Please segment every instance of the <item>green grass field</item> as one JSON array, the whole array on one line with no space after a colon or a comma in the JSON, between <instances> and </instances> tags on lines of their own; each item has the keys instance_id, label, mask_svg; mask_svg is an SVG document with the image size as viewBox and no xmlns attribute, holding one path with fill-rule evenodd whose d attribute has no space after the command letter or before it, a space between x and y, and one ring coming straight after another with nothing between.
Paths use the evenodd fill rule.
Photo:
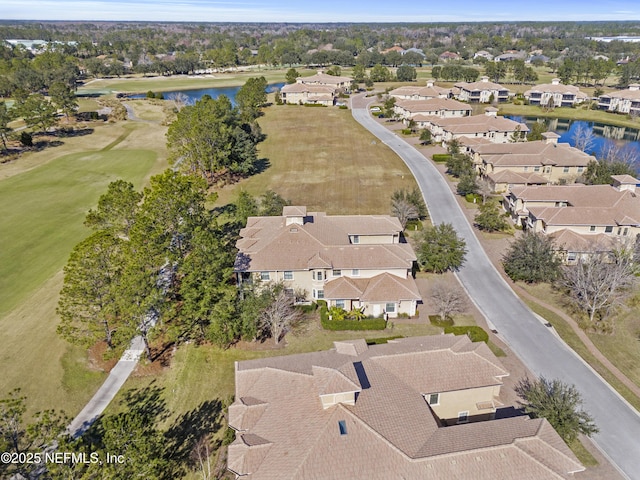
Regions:
<instances>
[{"instance_id":1,"label":"green grass field","mask_svg":"<svg viewBox=\"0 0 640 480\"><path fill-rule=\"evenodd\" d=\"M331 108L311 108L299 106L273 106L265 109L265 115L257 119L268 138L259 145L259 156L269 159L270 165L264 172L221 190L218 205L233 201L241 189L258 196L268 189L274 190L297 205L306 205L312 211L325 211L330 214L389 214L390 194L397 188L414 188L417 184L401 159L354 120L350 111Z\"/></svg>"}]
</instances>

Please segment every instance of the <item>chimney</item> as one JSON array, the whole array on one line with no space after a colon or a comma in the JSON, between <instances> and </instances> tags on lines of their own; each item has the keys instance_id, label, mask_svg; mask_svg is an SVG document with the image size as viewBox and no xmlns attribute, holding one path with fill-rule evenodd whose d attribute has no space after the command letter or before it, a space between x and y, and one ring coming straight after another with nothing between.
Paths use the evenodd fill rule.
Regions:
<instances>
[{"instance_id":1,"label":"chimney","mask_svg":"<svg viewBox=\"0 0 640 480\"><path fill-rule=\"evenodd\" d=\"M498 109L494 107L489 107L485 108L485 115L491 117L496 117L497 115Z\"/></svg>"},{"instance_id":2,"label":"chimney","mask_svg":"<svg viewBox=\"0 0 640 480\"><path fill-rule=\"evenodd\" d=\"M482 76L481 79L482 82L487 82L489 81L489 77L487 76Z\"/></svg>"},{"instance_id":3,"label":"chimney","mask_svg":"<svg viewBox=\"0 0 640 480\"><path fill-rule=\"evenodd\" d=\"M552 78L552 85L559 85L561 82L562 81L558 78L554 78L553 80Z\"/></svg>"},{"instance_id":4,"label":"chimney","mask_svg":"<svg viewBox=\"0 0 640 480\"><path fill-rule=\"evenodd\" d=\"M429 87L433 87L434 85L434 79L428 79L426 83L426 86Z\"/></svg>"},{"instance_id":5,"label":"chimney","mask_svg":"<svg viewBox=\"0 0 640 480\"><path fill-rule=\"evenodd\" d=\"M560 137L561 136L553 132L545 132L543 133L542 134L543 140L545 144L557 144Z\"/></svg>"}]
</instances>

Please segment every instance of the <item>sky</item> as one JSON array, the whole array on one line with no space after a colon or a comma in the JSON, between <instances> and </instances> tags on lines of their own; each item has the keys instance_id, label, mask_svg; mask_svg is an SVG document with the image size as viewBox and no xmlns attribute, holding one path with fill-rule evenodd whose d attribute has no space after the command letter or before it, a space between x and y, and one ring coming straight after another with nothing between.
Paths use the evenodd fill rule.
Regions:
<instances>
[{"instance_id":1,"label":"sky","mask_svg":"<svg viewBox=\"0 0 640 480\"><path fill-rule=\"evenodd\" d=\"M473 21L521 21L526 20L555 21L640 20L640 0L484 0L459 0L455 1L425 0L400 2L388 0L222 0L218 1L198 0L1 0L0 5L0 20L105 20L138 21L215 22L464 22Z\"/></svg>"}]
</instances>

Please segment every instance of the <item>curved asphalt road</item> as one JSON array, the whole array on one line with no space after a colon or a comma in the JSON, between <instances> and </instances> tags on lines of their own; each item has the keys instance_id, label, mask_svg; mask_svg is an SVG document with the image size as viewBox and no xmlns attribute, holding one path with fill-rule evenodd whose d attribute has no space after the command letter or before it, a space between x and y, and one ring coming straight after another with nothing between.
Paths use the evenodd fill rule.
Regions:
<instances>
[{"instance_id":1,"label":"curved asphalt road","mask_svg":"<svg viewBox=\"0 0 640 480\"><path fill-rule=\"evenodd\" d=\"M629 479L640 479L640 415L570 349L539 321L523 302L514 293L489 260L445 181L435 167L410 145L378 123L373 119L368 111L366 99L356 95L352 99L352 111L354 118L402 158L414 175L426 201L433 223L451 222L459 235L466 240L468 251L465 263L458 273L458 277L475 303L488 320L532 372L550 379L558 378L565 382L575 384L582 394L585 408L595 419L600 432L593 437L597 444Z\"/></svg>"}]
</instances>

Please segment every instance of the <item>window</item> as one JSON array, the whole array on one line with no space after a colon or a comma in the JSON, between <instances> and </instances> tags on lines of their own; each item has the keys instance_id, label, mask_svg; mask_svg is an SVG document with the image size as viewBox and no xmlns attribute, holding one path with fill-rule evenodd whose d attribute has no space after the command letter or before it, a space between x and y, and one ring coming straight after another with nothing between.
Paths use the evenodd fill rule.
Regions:
<instances>
[{"instance_id":1,"label":"window","mask_svg":"<svg viewBox=\"0 0 640 480\"><path fill-rule=\"evenodd\" d=\"M345 435L347 434L347 430L346 421L344 420L339 420L338 423L340 435Z\"/></svg>"},{"instance_id":2,"label":"window","mask_svg":"<svg viewBox=\"0 0 640 480\"><path fill-rule=\"evenodd\" d=\"M284 291L285 295L288 297L294 297L295 293L294 294L294 289L289 288L285 288Z\"/></svg>"},{"instance_id":3,"label":"window","mask_svg":"<svg viewBox=\"0 0 640 480\"><path fill-rule=\"evenodd\" d=\"M345 301L344 299L340 299L335 301L335 305L336 307L344 309L345 307Z\"/></svg>"},{"instance_id":4,"label":"window","mask_svg":"<svg viewBox=\"0 0 640 480\"><path fill-rule=\"evenodd\" d=\"M612 233L613 229L613 226L606 226L605 229L605 233Z\"/></svg>"},{"instance_id":5,"label":"window","mask_svg":"<svg viewBox=\"0 0 640 480\"><path fill-rule=\"evenodd\" d=\"M294 278L293 272L291 271L285 271L284 274L284 280L293 280Z\"/></svg>"},{"instance_id":6,"label":"window","mask_svg":"<svg viewBox=\"0 0 640 480\"><path fill-rule=\"evenodd\" d=\"M523 169L524 172L528 172L529 168L528 166L524 166Z\"/></svg>"},{"instance_id":7,"label":"window","mask_svg":"<svg viewBox=\"0 0 640 480\"><path fill-rule=\"evenodd\" d=\"M266 281L270 280L270 272L261 272L260 275L260 279L264 281Z\"/></svg>"},{"instance_id":8,"label":"window","mask_svg":"<svg viewBox=\"0 0 640 480\"><path fill-rule=\"evenodd\" d=\"M539 172L541 167L539 166L535 166L534 169L535 172Z\"/></svg>"},{"instance_id":9,"label":"window","mask_svg":"<svg viewBox=\"0 0 640 480\"><path fill-rule=\"evenodd\" d=\"M572 262L576 261L577 257L577 253L575 252L568 252L567 259L568 262Z\"/></svg>"},{"instance_id":10,"label":"window","mask_svg":"<svg viewBox=\"0 0 640 480\"><path fill-rule=\"evenodd\" d=\"M356 277L360 276L360 272L359 269L352 269L352 276Z\"/></svg>"},{"instance_id":11,"label":"window","mask_svg":"<svg viewBox=\"0 0 640 480\"><path fill-rule=\"evenodd\" d=\"M628 234L628 227L625 227L623 231L623 236L627 236Z\"/></svg>"},{"instance_id":12,"label":"window","mask_svg":"<svg viewBox=\"0 0 640 480\"><path fill-rule=\"evenodd\" d=\"M336 277L340 277L341 275L341 270L339 269L336 269L332 270L332 276Z\"/></svg>"},{"instance_id":13,"label":"window","mask_svg":"<svg viewBox=\"0 0 640 480\"><path fill-rule=\"evenodd\" d=\"M469 412L468 411L458 412L458 424L464 423L468 423L468 416Z\"/></svg>"},{"instance_id":14,"label":"window","mask_svg":"<svg viewBox=\"0 0 640 480\"><path fill-rule=\"evenodd\" d=\"M577 171L578 173L582 173L584 171L584 167L580 166L578 168L577 166Z\"/></svg>"},{"instance_id":15,"label":"window","mask_svg":"<svg viewBox=\"0 0 640 480\"><path fill-rule=\"evenodd\" d=\"M439 405L439 393L433 393L435 394L430 394L428 397L428 404L431 405Z\"/></svg>"},{"instance_id":16,"label":"window","mask_svg":"<svg viewBox=\"0 0 640 480\"><path fill-rule=\"evenodd\" d=\"M569 167L564 167L563 169L563 173L568 173L569 171Z\"/></svg>"},{"instance_id":17,"label":"window","mask_svg":"<svg viewBox=\"0 0 640 480\"><path fill-rule=\"evenodd\" d=\"M617 231L617 235L619 235L619 237L622 233L622 229L620 226Z\"/></svg>"},{"instance_id":18,"label":"window","mask_svg":"<svg viewBox=\"0 0 640 480\"><path fill-rule=\"evenodd\" d=\"M360 240L359 235L355 235L351 238L353 238L352 243L355 244L359 244L360 242Z\"/></svg>"},{"instance_id":19,"label":"window","mask_svg":"<svg viewBox=\"0 0 640 480\"><path fill-rule=\"evenodd\" d=\"M589 231L591 232L595 232L596 230L596 226L590 226L590 227Z\"/></svg>"},{"instance_id":20,"label":"window","mask_svg":"<svg viewBox=\"0 0 640 480\"><path fill-rule=\"evenodd\" d=\"M394 313L396 310L396 304L394 303L386 303L385 307L385 311L388 313Z\"/></svg>"},{"instance_id":21,"label":"window","mask_svg":"<svg viewBox=\"0 0 640 480\"><path fill-rule=\"evenodd\" d=\"M316 271L316 276L317 280L323 280L323 273L322 271L318 271L317 273Z\"/></svg>"},{"instance_id":22,"label":"window","mask_svg":"<svg viewBox=\"0 0 640 480\"><path fill-rule=\"evenodd\" d=\"M317 290L317 299L324 299L324 290Z\"/></svg>"}]
</instances>

